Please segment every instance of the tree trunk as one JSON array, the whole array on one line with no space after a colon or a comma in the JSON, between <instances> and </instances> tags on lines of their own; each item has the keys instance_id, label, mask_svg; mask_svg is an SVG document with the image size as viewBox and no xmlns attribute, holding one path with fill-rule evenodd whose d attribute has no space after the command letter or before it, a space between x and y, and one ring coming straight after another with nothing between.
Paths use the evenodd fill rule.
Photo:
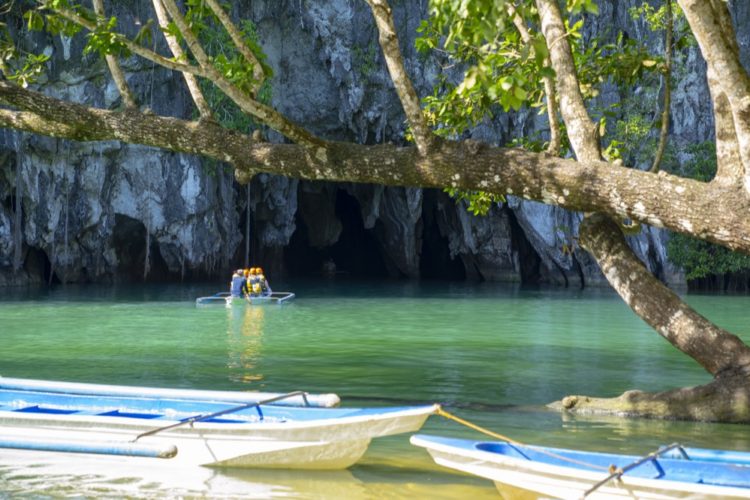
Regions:
<instances>
[{"instance_id":1,"label":"tree trunk","mask_svg":"<svg viewBox=\"0 0 750 500\"><path fill-rule=\"evenodd\" d=\"M611 285L631 308L671 344L695 360L715 378L712 382L703 386L679 389L653 394L630 390L617 398L605 399L582 396L568 396L556 405L570 411L597 413L610 413L654 417L714 421L737 422L750 422L750 348L736 336L718 327L699 314L653 276L640 262L627 244L619 227L605 216L595 214L585 219L580 228L580 244L594 256Z\"/></svg>"}]
</instances>

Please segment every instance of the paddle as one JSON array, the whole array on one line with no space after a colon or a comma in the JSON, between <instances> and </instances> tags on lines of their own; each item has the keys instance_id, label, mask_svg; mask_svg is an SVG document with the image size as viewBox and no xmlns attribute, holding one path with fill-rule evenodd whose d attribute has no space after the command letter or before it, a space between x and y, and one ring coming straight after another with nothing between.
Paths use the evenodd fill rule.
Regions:
<instances>
[{"instance_id":1,"label":"paddle","mask_svg":"<svg viewBox=\"0 0 750 500\"><path fill-rule=\"evenodd\" d=\"M619 479L624 473L649 461L654 459L663 454L673 449L678 448L682 451L682 446L678 443L674 443L649 454L619 469L616 469L606 478L597 483L584 493L583 498L585 498L590 494L613 479ZM684 450L681 452L685 455ZM615 466L611 466L611 470Z\"/></svg>"},{"instance_id":2,"label":"paddle","mask_svg":"<svg viewBox=\"0 0 750 500\"><path fill-rule=\"evenodd\" d=\"M307 393L303 391L296 391L273 397L258 402L248 403L234 407L208 414L195 416L176 423L141 433L130 442L136 442L140 438L151 435L187 424L193 424L193 423L251 408L260 406L264 404L268 404L295 396L302 396L305 406L310 406L307 397Z\"/></svg>"}]
</instances>

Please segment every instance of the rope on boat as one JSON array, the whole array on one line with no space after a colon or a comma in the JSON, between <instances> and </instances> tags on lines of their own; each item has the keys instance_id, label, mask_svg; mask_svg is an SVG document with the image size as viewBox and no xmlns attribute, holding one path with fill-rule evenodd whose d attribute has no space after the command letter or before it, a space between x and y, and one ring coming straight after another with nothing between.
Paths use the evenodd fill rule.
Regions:
<instances>
[{"instance_id":1,"label":"rope on boat","mask_svg":"<svg viewBox=\"0 0 750 500\"><path fill-rule=\"evenodd\" d=\"M441 407L439 406L436 412L436 414L470 428L479 432L500 440L505 441L512 444L523 445L523 443L498 433L489 430L479 426L446 411Z\"/></svg>"},{"instance_id":2,"label":"rope on boat","mask_svg":"<svg viewBox=\"0 0 750 500\"><path fill-rule=\"evenodd\" d=\"M486 429L454 415L442 409L442 407L438 407L436 414L443 417L468 427L479 432L514 445L532 447L536 452L564 461L594 469L612 472L610 468L587 462L574 459L567 457L523 443L498 433Z\"/></svg>"},{"instance_id":3,"label":"rope on boat","mask_svg":"<svg viewBox=\"0 0 750 500\"><path fill-rule=\"evenodd\" d=\"M495 432L486 429L454 415L446 411L439 407L435 414L454 421L475 430L479 432L500 440L505 441L511 444L522 446L531 446ZM609 471L610 468L591 463L570 458L545 450L534 447L535 451L557 459L580 465L594 469Z\"/></svg>"}]
</instances>

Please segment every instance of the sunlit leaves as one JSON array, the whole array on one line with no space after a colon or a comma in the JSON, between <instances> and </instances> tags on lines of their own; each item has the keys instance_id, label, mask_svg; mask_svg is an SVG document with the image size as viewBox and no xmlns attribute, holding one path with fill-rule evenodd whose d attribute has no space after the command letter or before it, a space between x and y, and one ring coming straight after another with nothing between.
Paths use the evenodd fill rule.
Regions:
<instances>
[{"instance_id":1,"label":"sunlit leaves","mask_svg":"<svg viewBox=\"0 0 750 500\"><path fill-rule=\"evenodd\" d=\"M598 5L596 4L594 0L566 0L566 8L570 13L575 15L585 13L595 14L595 15L599 13Z\"/></svg>"},{"instance_id":2,"label":"sunlit leaves","mask_svg":"<svg viewBox=\"0 0 750 500\"><path fill-rule=\"evenodd\" d=\"M114 16L105 22L107 23L98 23L96 29L87 35L88 39L87 45L84 49L84 54L95 52L103 55L107 55L111 54L115 55L128 56L130 53L124 41L124 36L116 32L117 20Z\"/></svg>"},{"instance_id":3,"label":"sunlit leaves","mask_svg":"<svg viewBox=\"0 0 750 500\"><path fill-rule=\"evenodd\" d=\"M467 205L467 210L474 215L479 216L486 215L493 206L506 201L505 197L500 194L489 193L481 191L464 191L452 188L445 190L451 197L455 199L457 203L465 202Z\"/></svg>"},{"instance_id":4,"label":"sunlit leaves","mask_svg":"<svg viewBox=\"0 0 750 500\"><path fill-rule=\"evenodd\" d=\"M17 83L25 88L29 85L33 83L43 74L46 64L50 57L44 54L32 54L20 52L15 46L12 39L4 26L0 26L2 29L0 32L0 72L7 79Z\"/></svg>"},{"instance_id":5,"label":"sunlit leaves","mask_svg":"<svg viewBox=\"0 0 750 500\"><path fill-rule=\"evenodd\" d=\"M253 66L241 56L227 32L222 28L211 12L209 17L204 19L199 37L202 46L208 55L212 63L224 76L230 82L245 93L252 94L257 84L253 71ZM244 113L219 89L211 82L203 80L201 84L201 88L217 120L223 125L229 128L245 131L256 126L252 118ZM255 26L251 21L245 20L239 26L244 41L253 53L260 64L266 77L272 76L272 70L265 62L266 57L258 42L258 37ZM269 102L271 97L271 88L267 78L254 98L260 102Z\"/></svg>"},{"instance_id":6,"label":"sunlit leaves","mask_svg":"<svg viewBox=\"0 0 750 500\"><path fill-rule=\"evenodd\" d=\"M449 56L447 64L464 67L463 80L456 82L445 77L434 94L425 99L426 109L429 118L444 135L458 134L499 110L517 110L525 105L544 106L541 77L552 74L552 70L544 65L547 49L544 39L530 27L533 42L524 44L511 19L506 1L487 1L469 2L454 0L433 0L430 4L430 19L422 24L417 46L420 51L436 50ZM518 15L533 16L535 11L531 2L514 6Z\"/></svg>"},{"instance_id":7,"label":"sunlit leaves","mask_svg":"<svg viewBox=\"0 0 750 500\"><path fill-rule=\"evenodd\" d=\"M675 49L680 49L695 46L696 42L688 23L676 0L673 0L671 7L668 9L665 2L657 8L647 2L643 2L640 6L636 6L629 9L629 14L633 20L643 19L651 31L658 32L663 32L670 24L668 21L668 16L671 11L672 20L671 24L674 31L673 36Z\"/></svg>"}]
</instances>

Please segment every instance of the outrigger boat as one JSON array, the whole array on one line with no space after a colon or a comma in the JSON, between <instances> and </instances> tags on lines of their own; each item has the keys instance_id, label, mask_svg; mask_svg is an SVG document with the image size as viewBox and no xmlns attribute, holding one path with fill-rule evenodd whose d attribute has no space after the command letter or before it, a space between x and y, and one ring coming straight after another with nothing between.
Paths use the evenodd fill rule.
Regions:
<instances>
[{"instance_id":1,"label":"outrigger boat","mask_svg":"<svg viewBox=\"0 0 750 500\"><path fill-rule=\"evenodd\" d=\"M690 448L673 444L643 457L532 446L500 441L487 442L422 435L411 436L411 444L426 448L438 464L494 481L501 494L514 498L599 499L671 499L676 498L725 499L750 499L750 453Z\"/></svg>"},{"instance_id":2,"label":"outrigger boat","mask_svg":"<svg viewBox=\"0 0 750 500\"><path fill-rule=\"evenodd\" d=\"M286 400L305 402L316 401L322 406L339 399L326 394L317 396L296 392L287 394L235 393L228 391L194 391L62 383L0 378L0 448L9 448L31 453L73 453L96 454L103 457L189 466L330 469L346 468L356 462L365 452L372 438L419 430L429 415L437 411L435 406L375 408L335 408L278 406Z\"/></svg>"},{"instance_id":3,"label":"outrigger boat","mask_svg":"<svg viewBox=\"0 0 750 500\"><path fill-rule=\"evenodd\" d=\"M229 292L220 292L214 295L205 297L200 297L196 299L196 306L215 305L225 305L228 307L236 305L245 305L249 304L256 305L264 305L268 304L275 305L279 305L292 300L296 295L291 292L274 292L268 295L264 296L232 297Z\"/></svg>"}]
</instances>

